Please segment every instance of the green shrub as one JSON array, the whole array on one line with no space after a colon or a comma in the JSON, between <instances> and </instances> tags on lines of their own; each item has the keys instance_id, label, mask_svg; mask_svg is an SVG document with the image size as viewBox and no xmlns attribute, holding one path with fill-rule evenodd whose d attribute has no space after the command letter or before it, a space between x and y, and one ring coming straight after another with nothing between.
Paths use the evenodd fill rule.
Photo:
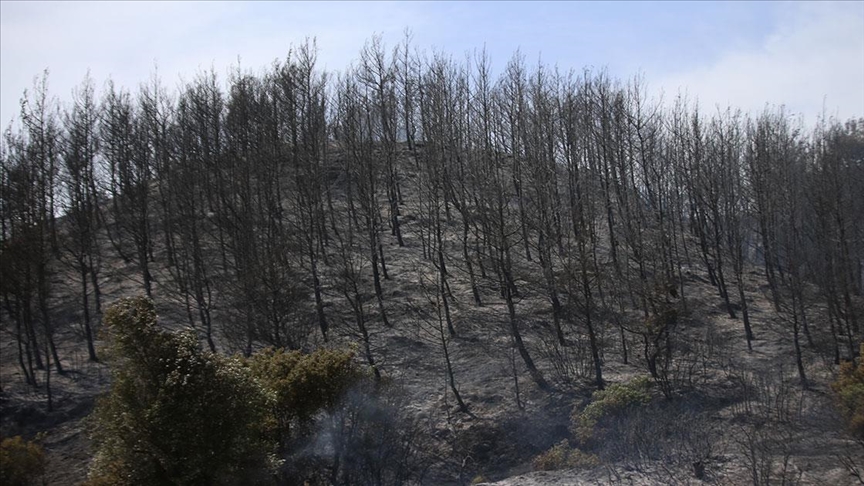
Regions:
<instances>
[{"instance_id":1,"label":"green shrub","mask_svg":"<svg viewBox=\"0 0 864 486\"><path fill-rule=\"evenodd\" d=\"M145 299L125 299L107 310L104 319L109 347L105 352L114 376L111 392L99 400L91 418L96 451L87 485L144 484L179 484L188 485L277 483L282 484L327 484L337 477L344 484L402 484L422 478L427 467L419 425L408 416L404 406L380 384L374 383L354 364L353 352L321 349L310 354L267 349L248 358L224 357L202 350L192 332L171 333L158 328L153 303Z\"/></svg>"},{"instance_id":2,"label":"green shrub","mask_svg":"<svg viewBox=\"0 0 864 486\"><path fill-rule=\"evenodd\" d=\"M252 356L247 362L253 374L273 395L275 399L271 404L275 430L282 446L290 437L292 428L308 426L321 410L330 411L338 404L350 387L363 377L353 362L353 353L348 351L319 349L309 354L303 354L298 351L287 351L268 348Z\"/></svg>"},{"instance_id":3,"label":"green shrub","mask_svg":"<svg viewBox=\"0 0 864 486\"><path fill-rule=\"evenodd\" d=\"M577 448L571 448L566 440L563 440L547 451L535 457L532 463L535 470L539 470L546 471L564 469L578 468L582 469L595 467L600 465L600 459L595 455L587 453Z\"/></svg>"},{"instance_id":4,"label":"green shrub","mask_svg":"<svg viewBox=\"0 0 864 486\"><path fill-rule=\"evenodd\" d=\"M487 478L486 478L481 474L479 474L472 479L470 485L475 485L488 482Z\"/></svg>"},{"instance_id":5,"label":"green shrub","mask_svg":"<svg viewBox=\"0 0 864 486\"><path fill-rule=\"evenodd\" d=\"M110 345L107 356L112 367L113 384L109 393L98 401L92 419L96 453L91 470L91 484L222 484L235 482L241 478L249 482L266 473L271 443L266 440L264 430L272 397L257 381L239 359L219 356L202 350L192 332L169 333L157 327L155 309L151 300L140 299L123 299L105 312L104 320Z\"/></svg>"},{"instance_id":6,"label":"green shrub","mask_svg":"<svg viewBox=\"0 0 864 486\"><path fill-rule=\"evenodd\" d=\"M626 383L620 383L609 385L606 389L594 391L591 402L581 411L575 411L571 417L571 433L583 444L595 439L598 426L604 418L618 414L631 407L647 404L651 399L650 390L651 382L648 377L638 377Z\"/></svg>"},{"instance_id":7,"label":"green shrub","mask_svg":"<svg viewBox=\"0 0 864 486\"><path fill-rule=\"evenodd\" d=\"M31 484L44 473L44 453L41 447L33 442L23 440L19 435L11 438L4 438L0 444L0 484L7 486L14 486Z\"/></svg>"},{"instance_id":8,"label":"green shrub","mask_svg":"<svg viewBox=\"0 0 864 486\"><path fill-rule=\"evenodd\" d=\"M864 342L860 348L862 358L856 368L851 362L846 362L841 365L838 378L831 386L835 394L835 400L837 407L846 420L851 433L859 439L864 439Z\"/></svg>"}]
</instances>

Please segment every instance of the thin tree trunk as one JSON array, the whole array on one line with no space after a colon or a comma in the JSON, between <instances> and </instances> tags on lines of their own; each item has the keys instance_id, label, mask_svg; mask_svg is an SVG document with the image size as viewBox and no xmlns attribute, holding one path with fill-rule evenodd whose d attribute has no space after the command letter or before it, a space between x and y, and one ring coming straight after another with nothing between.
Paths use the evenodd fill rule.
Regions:
<instances>
[{"instance_id":1,"label":"thin tree trunk","mask_svg":"<svg viewBox=\"0 0 864 486\"><path fill-rule=\"evenodd\" d=\"M93 362L98 362L98 360L93 341L93 334L91 328L89 307L87 281L87 273L82 264L81 269L82 299L83 321L88 352L89 360Z\"/></svg>"}]
</instances>

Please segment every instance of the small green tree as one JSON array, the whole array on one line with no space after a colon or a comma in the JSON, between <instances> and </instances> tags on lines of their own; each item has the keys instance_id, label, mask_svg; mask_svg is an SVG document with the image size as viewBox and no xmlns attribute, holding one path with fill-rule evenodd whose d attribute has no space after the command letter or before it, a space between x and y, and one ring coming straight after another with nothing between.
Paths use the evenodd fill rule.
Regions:
<instances>
[{"instance_id":1,"label":"small green tree","mask_svg":"<svg viewBox=\"0 0 864 486\"><path fill-rule=\"evenodd\" d=\"M155 307L148 298L123 299L107 310L104 319L110 345L106 355L112 367L113 383L110 392L98 401L93 417L93 435L97 450L91 470L91 484L218 484L253 483L266 480L272 443L266 439L265 429L271 397L239 359L223 357L203 351L192 332L168 333L157 326Z\"/></svg>"},{"instance_id":2,"label":"small green tree","mask_svg":"<svg viewBox=\"0 0 864 486\"><path fill-rule=\"evenodd\" d=\"M280 447L283 451L292 437L293 429L298 429L295 435L301 435L301 430L309 427L313 419L321 410L332 411L340 401L350 387L362 379L362 374L353 362L353 355L350 351L321 349L309 354L304 354L298 351L285 351L281 349L268 348L253 355L247 362L253 374L276 398L271 403L271 412Z\"/></svg>"}]
</instances>

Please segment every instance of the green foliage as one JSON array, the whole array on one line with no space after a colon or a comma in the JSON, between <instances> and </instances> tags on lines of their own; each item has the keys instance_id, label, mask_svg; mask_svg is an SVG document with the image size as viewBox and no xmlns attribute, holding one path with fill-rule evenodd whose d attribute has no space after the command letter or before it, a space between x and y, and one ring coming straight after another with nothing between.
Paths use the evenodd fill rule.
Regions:
<instances>
[{"instance_id":1,"label":"green foliage","mask_svg":"<svg viewBox=\"0 0 864 486\"><path fill-rule=\"evenodd\" d=\"M546 471L563 469L578 468L582 469L595 467L600 465L600 460L596 455L587 453L577 448L571 448L566 439L560 442L545 452L535 457L532 463L534 470L539 470Z\"/></svg>"},{"instance_id":2,"label":"green foliage","mask_svg":"<svg viewBox=\"0 0 864 486\"><path fill-rule=\"evenodd\" d=\"M7 486L13 486L33 484L37 478L44 473L44 453L41 447L33 442L23 440L19 435L11 438L4 438L0 444L0 484Z\"/></svg>"},{"instance_id":3,"label":"green foliage","mask_svg":"<svg viewBox=\"0 0 864 486\"><path fill-rule=\"evenodd\" d=\"M626 383L618 383L610 385L606 389L594 391L591 402L581 411L575 411L571 417L571 431L578 440L584 443L596 438L598 427L604 419L621 413L629 408L647 404L651 399L650 389L651 383L649 377L638 377Z\"/></svg>"},{"instance_id":4,"label":"green foliage","mask_svg":"<svg viewBox=\"0 0 864 486\"><path fill-rule=\"evenodd\" d=\"M153 303L145 299L126 299L106 310L104 321L110 345L107 354L114 376L111 392L99 401L92 417L97 452L92 464L89 485L142 484L218 484L293 483L327 484L337 477L342 484L401 484L422 477L426 467L419 445L420 428L405 415L405 409L379 384L374 383L356 367L351 351L319 350L309 354L267 348L247 359L224 357L202 350L192 332L171 333L158 328Z\"/></svg>"},{"instance_id":5,"label":"green foliage","mask_svg":"<svg viewBox=\"0 0 864 486\"><path fill-rule=\"evenodd\" d=\"M831 386L835 393L835 400L838 408L846 420L851 433L857 438L864 439L864 359L860 359L857 368L850 362L846 362L841 365L838 378ZM861 356L864 357L864 342L860 346Z\"/></svg>"},{"instance_id":6,"label":"green foliage","mask_svg":"<svg viewBox=\"0 0 864 486\"><path fill-rule=\"evenodd\" d=\"M353 353L348 351L319 349L310 354L303 354L298 351L287 351L269 348L254 355L247 361L253 375L276 397L271 406L277 434L282 446L289 437L289 432L293 425L308 426L316 414L321 410L332 411L340 401L348 389L362 377L353 362Z\"/></svg>"},{"instance_id":7,"label":"green foliage","mask_svg":"<svg viewBox=\"0 0 864 486\"><path fill-rule=\"evenodd\" d=\"M488 481L485 476L484 477L481 473L472 479L470 484L473 485L484 483L488 482Z\"/></svg>"},{"instance_id":8,"label":"green foliage","mask_svg":"<svg viewBox=\"0 0 864 486\"><path fill-rule=\"evenodd\" d=\"M106 311L104 319L110 345L109 353L114 379L111 391L99 401L92 417L97 451L91 471L91 484L229 484L241 480L255 482L255 473L266 471L270 446L264 435L267 414L273 399L239 359L222 357L202 350L192 332L169 333L157 327L155 309L150 299L123 299Z\"/></svg>"}]
</instances>

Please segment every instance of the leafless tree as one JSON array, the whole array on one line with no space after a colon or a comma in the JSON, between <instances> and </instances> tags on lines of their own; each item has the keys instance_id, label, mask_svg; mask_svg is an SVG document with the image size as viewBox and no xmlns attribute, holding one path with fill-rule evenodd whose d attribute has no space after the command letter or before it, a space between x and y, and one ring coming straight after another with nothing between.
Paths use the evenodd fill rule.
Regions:
<instances>
[{"instance_id":1,"label":"leafless tree","mask_svg":"<svg viewBox=\"0 0 864 486\"><path fill-rule=\"evenodd\" d=\"M65 212L67 224L64 248L69 257L72 266L80 278L82 321L89 359L97 362L91 318L91 299L88 286L92 284L93 295L92 300L96 315L101 314L101 294L99 280L102 259L100 245L99 232L102 225L100 192L96 158L99 150L98 122L99 114L94 94L93 82L88 76L73 97L73 108L65 114L64 124L66 131L63 143L63 169L66 207Z\"/></svg>"}]
</instances>

